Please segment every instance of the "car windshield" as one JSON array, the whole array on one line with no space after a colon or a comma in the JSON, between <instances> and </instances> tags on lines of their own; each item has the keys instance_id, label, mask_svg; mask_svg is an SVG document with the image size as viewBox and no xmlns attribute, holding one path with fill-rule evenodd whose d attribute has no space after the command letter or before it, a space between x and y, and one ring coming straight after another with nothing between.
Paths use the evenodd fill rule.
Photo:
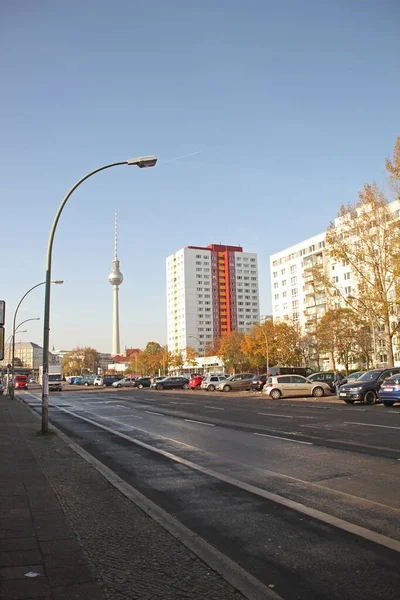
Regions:
<instances>
[{"instance_id":1,"label":"car windshield","mask_svg":"<svg viewBox=\"0 0 400 600\"><path fill-rule=\"evenodd\" d=\"M378 370L374 370L376 371L371 371L364 373L360 378L359 376L358 381L372 381L377 379L382 372Z\"/></svg>"}]
</instances>

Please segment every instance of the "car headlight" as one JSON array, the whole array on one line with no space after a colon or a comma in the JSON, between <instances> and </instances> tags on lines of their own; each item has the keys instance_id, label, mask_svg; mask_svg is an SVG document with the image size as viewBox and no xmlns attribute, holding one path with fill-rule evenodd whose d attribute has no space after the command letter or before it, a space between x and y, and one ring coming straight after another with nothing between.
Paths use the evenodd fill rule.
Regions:
<instances>
[{"instance_id":1,"label":"car headlight","mask_svg":"<svg viewBox=\"0 0 400 600\"><path fill-rule=\"evenodd\" d=\"M361 386L355 386L357 387L352 387L347 390L351 392L357 391L360 391L364 388Z\"/></svg>"}]
</instances>

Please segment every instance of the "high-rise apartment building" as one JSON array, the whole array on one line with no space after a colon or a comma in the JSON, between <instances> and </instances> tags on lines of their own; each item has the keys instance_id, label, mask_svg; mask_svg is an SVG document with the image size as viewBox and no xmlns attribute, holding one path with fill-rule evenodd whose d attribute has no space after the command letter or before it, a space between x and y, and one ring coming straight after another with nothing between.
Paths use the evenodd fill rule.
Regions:
<instances>
[{"instance_id":1,"label":"high-rise apartment building","mask_svg":"<svg viewBox=\"0 0 400 600\"><path fill-rule=\"evenodd\" d=\"M183 352L187 346L193 347L201 355L205 345L234 330L247 331L251 324L260 320L257 254L243 252L243 247L212 244L206 247L187 246L166 259L167 285L168 350L174 353Z\"/></svg>"},{"instance_id":2,"label":"high-rise apartment building","mask_svg":"<svg viewBox=\"0 0 400 600\"><path fill-rule=\"evenodd\" d=\"M311 332L315 330L316 325L328 309L348 308L347 297L357 297L358 292L356 279L350 265L342 261L337 261L331 258L326 250L325 240L327 232L323 232L270 256L270 265L273 320L278 321L287 320L299 324L304 332ZM385 342L381 324L375 321L372 326L374 337L374 358L376 364L385 363L387 359L385 351ZM316 281L315 276L318 269L324 272L325 277L329 277L334 287L340 292L335 296L328 297L326 287L320 281ZM393 214L392 221L400 219L400 201L394 201L389 204L389 211ZM400 363L400 352L396 349L396 361ZM338 217L335 221L335 226L339 228L341 223ZM394 349L398 347L394 339Z\"/></svg>"}]
</instances>

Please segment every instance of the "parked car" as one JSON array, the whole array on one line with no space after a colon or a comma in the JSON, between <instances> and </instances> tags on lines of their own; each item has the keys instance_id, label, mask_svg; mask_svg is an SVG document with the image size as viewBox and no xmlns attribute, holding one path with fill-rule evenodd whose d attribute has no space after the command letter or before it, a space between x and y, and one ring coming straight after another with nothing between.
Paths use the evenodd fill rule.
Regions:
<instances>
[{"instance_id":1,"label":"parked car","mask_svg":"<svg viewBox=\"0 0 400 600\"><path fill-rule=\"evenodd\" d=\"M215 391L216 388L219 383L224 380L227 379L228 375L222 374L212 373L207 375L206 375L202 382L201 383L201 389L208 391Z\"/></svg>"},{"instance_id":2,"label":"parked car","mask_svg":"<svg viewBox=\"0 0 400 600\"><path fill-rule=\"evenodd\" d=\"M360 378L359 377L365 373L365 371L357 371L359 372L355 372L348 375L341 381L340 386L351 382L356 380Z\"/></svg>"},{"instance_id":3,"label":"parked car","mask_svg":"<svg viewBox=\"0 0 400 600\"><path fill-rule=\"evenodd\" d=\"M36 383L36 379L32 377L31 379L30 377L29 383L31 383L35 384Z\"/></svg>"},{"instance_id":4,"label":"parked car","mask_svg":"<svg viewBox=\"0 0 400 600\"><path fill-rule=\"evenodd\" d=\"M380 400L387 407L392 407L396 402L400 402L400 374L397 374L390 377L383 382L378 392L378 396Z\"/></svg>"},{"instance_id":5,"label":"parked car","mask_svg":"<svg viewBox=\"0 0 400 600\"><path fill-rule=\"evenodd\" d=\"M330 393L330 387L327 383L317 381L313 382L303 376L297 375L284 375L276 377L269 377L262 392L267 394L274 399L278 399L282 397L299 396L308 396L321 397Z\"/></svg>"},{"instance_id":6,"label":"parked car","mask_svg":"<svg viewBox=\"0 0 400 600\"><path fill-rule=\"evenodd\" d=\"M93 384L95 386L102 386L103 384L103 378L99 376L95 377Z\"/></svg>"},{"instance_id":7,"label":"parked car","mask_svg":"<svg viewBox=\"0 0 400 600\"><path fill-rule=\"evenodd\" d=\"M94 380L96 379L92 376L87 376L89 377L83 377L82 380L81 384L87 386L94 385Z\"/></svg>"},{"instance_id":8,"label":"parked car","mask_svg":"<svg viewBox=\"0 0 400 600\"><path fill-rule=\"evenodd\" d=\"M233 391L250 390L251 386L254 375L253 373L241 373L230 376L226 379L218 384L216 388L218 391L222 391L227 392Z\"/></svg>"},{"instance_id":9,"label":"parked car","mask_svg":"<svg viewBox=\"0 0 400 600\"><path fill-rule=\"evenodd\" d=\"M201 384L204 378L204 376L198 375L193 375L189 380L188 384L190 388L194 390L198 390L201 389Z\"/></svg>"},{"instance_id":10,"label":"parked car","mask_svg":"<svg viewBox=\"0 0 400 600\"><path fill-rule=\"evenodd\" d=\"M307 377L310 381L317 382L324 382L328 384L332 393L335 393L336 389L334 384L335 374L334 372L326 371L325 372L321 372L315 373L312 374Z\"/></svg>"},{"instance_id":11,"label":"parked car","mask_svg":"<svg viewBox=\"0 0 400 600\"><path fill-rule=\"evenodd\" d=\"M73 384L76 385L83 385L84 378L82 377L84 376L78 376L74 378Z\"/></svg>"},{"instance_id":12,"label":"parked car","mask_svg":"<svg viewBox=\"0 0 400 600\"><path fill-rule=\"evenodd\" d=\"M76 378L75 376L71 376L67 378L67 383L70 384L74 384Z\"/></svg>"},{"instance_id":13,"label":"parked car","mask_svg":"<svg viewBox=\"0 0 400 600\"><path fill-rule=\"evenodd\" d=\"M267 380L267 376L265 375L255 375L252 380L250 389L253 390L262 391L263 388Z\"/></svg>"},{"instance_id":14,"label":"parked car","mask_svg":"<svg viewBox=\"0 0 400 600\"><path fill-rule=\"evenodd\" d=\"M4 386L2 381L0 381L0 394L1 396L4 392Z\"/></svg>"},{"instance_id":15,"label":"parked car","mask_svg":"<svg viewBox=\"0 0 400 600\"><path fill-rule=\"evenodd\" d=\"M373 404L377 401L379 390L383 382L394 375L400 373L400 368L389 368L387 369L375 369L366 372L355 381L341 386L339 392L339 398L348 404L352 404L356 401L363 402L367 404Z\"/></svg>"},{"instance_id":16,"label":"parked car","mask_svg":"<svg viewBox=\"0 0 400 600\"><path fill-rule=\"evenodd\" d=\"M17 389L28 389L28 385L27 376L25 375L15 375L14 380L14 388Z\"/></svg>"},{"instance_id":17,"label":"parked car","mask_svg":"<svg viewBox=\"0 0 400 600\"><path fill-rule=\"evenodd\" d=\"M162 379L151 383L151 388L159 390L168 389L188 389L189 385L188 384L188 379L184 377L166 377Z\"/></svg>"},{"instance_id":18,"label":"parked car","mask_svg":"<svg viewBox=\"0 0 400 600\"><path fill-rule=\"evenodd\" d=\"M306 367L281 367L268 367L268 371L267 374L269 377L282 375L295 374L300 375L307 378L307 377L315 372L313 369Z\"/></svg>"},{"instance_id":19,"label":"parked car","mask_svg":"<svg viewBox=\"0 0 400 600\"><path fill-rule=\"evenodd\" d=\"M145 387L150 387L151 383L151 378L149 377L141 377L136 380L134 384L134 387L141 389Z\"/></svg>"},{"instance_id":20,"label":"parked car","mask_svg":"<svg viewBox=\"0 0 400 600\"><path fill-rule=\"evenodd\" d=\"M123 387L134 387L134 386L136 382L136 378L129 376L117 380L112 383L112 387L122 388Z\"/></svg>"},{"instance_id":21,"label":"parked car","mask_svg":"<svg viewBox=\"0 0 400 600\"><path fill-rule=\"evenodd\" d=\"M121 379L121 375L107 375L103 377L103 386L106 387L111 387L114 382L119 380Z\"/></svg>"}]
</instances>

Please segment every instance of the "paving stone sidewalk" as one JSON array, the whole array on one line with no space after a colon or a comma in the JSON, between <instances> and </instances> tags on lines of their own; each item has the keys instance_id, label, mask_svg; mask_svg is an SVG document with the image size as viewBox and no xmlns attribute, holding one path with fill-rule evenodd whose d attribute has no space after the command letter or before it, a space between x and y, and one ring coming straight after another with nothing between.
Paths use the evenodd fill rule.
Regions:
<instances>
[{"instance_id":1,"label":"paving stone sidewalk","mask_svg":"<svg viewBox=\"0 0 400 600\"><path fill-rule=\"evenodd\" d=\"M243 596L195 555L115 488L57 435L43 437L38 435L40 420L19 400L12 401L7 395L0 398L0 600L50 599L55 600L243 600Z\"/></svg>"}]
</instances>

